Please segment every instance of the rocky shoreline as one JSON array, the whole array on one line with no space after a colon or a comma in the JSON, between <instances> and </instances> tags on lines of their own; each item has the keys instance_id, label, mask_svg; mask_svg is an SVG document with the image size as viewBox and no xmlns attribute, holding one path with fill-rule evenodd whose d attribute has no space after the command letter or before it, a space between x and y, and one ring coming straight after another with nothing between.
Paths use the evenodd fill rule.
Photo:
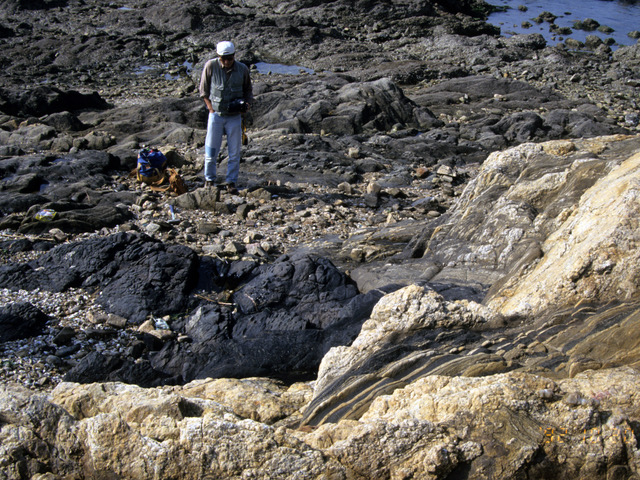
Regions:
<instances>
[{"instance_id":1,"label":"rocky shoreline","mask_svg":"<svg viewBox=\"0 0 640 480\"><path fill-rule=\"evenodd\" d=\"M215 4L70 1L8 1L1 5L0 42L6 54L0 96L0 468L3 478L358 478L569 478L636 479L640 474L638 391L638 179L640 175L640 46L574 45L571 41L549 48L540 34L505 37L485 20L492 7L481 1L387 2L262 2L231 0ZM205 108L196 91L197 77L218 39L233 39L252 72L256 102L249 118L238 195L202 187ZM139 147L158 146L186 182L187 194L153 191L130 176ZM258 72L257 62L300 66L299 75Z\"/></svg>"}]
</instances>

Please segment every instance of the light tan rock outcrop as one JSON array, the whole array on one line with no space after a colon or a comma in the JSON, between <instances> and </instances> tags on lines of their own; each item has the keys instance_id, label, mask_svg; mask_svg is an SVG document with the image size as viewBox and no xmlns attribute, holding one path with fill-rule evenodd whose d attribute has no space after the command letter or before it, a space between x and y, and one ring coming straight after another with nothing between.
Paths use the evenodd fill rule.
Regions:
<instances>
[{"instance_id":1,"label":"light tan rock outcrop","mask_svg":"<svg viewBox=\"0 0 640 480\"><path fill-rule=\"evenodd\" d=\"M490 300L489 306L507 315L533 315L549 307L570 306L583 302L602 303L613 300L628 300L638 294L638 277L640 270L640 152L623 162L586 191L573 211L567 212L565 221L542 244L543 257L521 278L515 278Z\"/></svg>"},{"instance_id":2,"label":"light tan rock outcrop","mask_svg":"<svg viewBox=\"0 0 640 480\"><path fill-rule=\"evenodd\" d=\"M136 386L117 383L79 385L72 383L62 383L53 392L54 401L79 419L119 410L128 412L125 420L140 425L154 417L181 418L208 411L209 409L268 424L272 424L279 420L293 415L311 399L312 389L309 384L298 383L288 387L280 382L264 378L248 378L246 379L210 379L196 380L183 386L167 387L163 389L147 389L145 402L139 403L142 389Z\"/></svg>"},{"instance_id":3,"label":"light tan rock outcrop","mask_svg":"<svg viewBox=\"0 0 640 480\"><path fill-rule=\"evenodd\" d=\"M248 404L239 394L226 406L214 400L218 395L214 387L212 398L206 398L207 387L200 383L187 386L184 393L181 388L147 389L118 383L82 385L65 383L56 388L49 398L33 394L19 387L1 387L0 392L0 416L2 428L0 432L0 477L10 479L24 478L24 472L47 471L59 475L69 474L74 478L182 479L283 478L311 478L344 479L344 467L303 443L282 426L278 428L234 415L233 410L248 412L256 402Z\"/></svg>"},{"instance_id":4,"label":"light tan rock outcrop","mask_svg":"<svg viewBox=\"0 0 640 480\"><path fill-rule=\"evenodd\" d=\"M593 249L599 240L602 250L610 247L604 242L608 235L611 242L621 241L620 249L629 247L633 251L632 239L624 240L626 232L633 232L633 221L625 223L634 216L633 194L633 180L624 176L635 176L632 158L640 151L640 136L614 136L523 144L490 154L467 185L447 214L437 221L426 224L423 232L412 240L406 253L415 258L420 257L423 268L439 266L427 280L433 282L491 286L490 298L505 297L510 298L521 278L535 266L541 257L553 254L557 256L569 251L579 239L569 237L570 227L580 227L585 233L594 228L603 229L590 240L591 249L574 255L590 255L585 261L592 260L594 268L607 269L606 255L594 255ZM572 266L564 275L567 285L558 298L567 293L575 296L597 298L593 287L584 286L577 295L572 294L570 285L580 274L580 266ZM612 285L597 290L602 298L618 297ZM600 225L595 223L608 208L610 216ZM567 303L555 304L554 307L574 305L574 297ZM522 304L518 312L535 310ZM496 306L506 301L495 299Z\"/></svg>"},{"instance_id":5,"label":"light tan rock outcrop","mask_svg":"<svg viewBox=\"0 0 640 480\"><path fill-rule=\"evenodd\" d=\"M29 478L25 472L48 474L50 478L205 479L391 479L402 478L445 479L455 475L477 479L546 478L632 478L639 473L640 455L637 444L637 427L640 416L640 377L630 368L582 372L574 378L556 381L543 376L513 372L479 378L434 375L418 379L388 395L378 396L359 420L347 420L296 430L241 418L230 412L246 408L239 397L225 405L206 397L203 385L147 389L119 384L89 385L63 384L48 398L17 387L0 387L0 474L7 479Z\"/></svg>"}]
</instances>

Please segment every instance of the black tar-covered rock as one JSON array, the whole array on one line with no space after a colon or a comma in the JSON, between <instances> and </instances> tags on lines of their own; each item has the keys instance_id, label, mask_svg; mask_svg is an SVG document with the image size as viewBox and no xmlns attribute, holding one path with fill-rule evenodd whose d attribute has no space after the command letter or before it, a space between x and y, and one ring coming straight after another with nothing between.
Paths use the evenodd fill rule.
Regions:
<instances>
[{"instance_id":1,"label":"black tar-covered rock","mask_svg":"<svg viewBox=\"0 0 640 480\"><path fill-rule=\"evenodd\" d=\"M95 92L91 94L83 94L74 90L64 91L54 87L46 86L41 86L31 90L16 90L0 89L0 111L9 115L32 116L40 116L69 111L75 111L87 109L108 109L108 103Z\"/></svg>"},{"instance_id":2,"label":"black tar-covered rock","mask_svg":"<svg viewBox=\"0 0 640 480\"><path fill-rule=\"evenodd\" d=\"M129 360L116 356L105 355L99 352L93 352L88 355L76 366L69 371L65 376L65 381L83 383L103 382L107 381L131 383L147 388L162 385L175 383L171 379L151 367L148 361L133 362Z\"/></svg>"},{"instance_id":3,"label":"black tar-covered rock","mask_svg":"<svg viewBox=\"0 0 640 480\"><path fill-rule=\"evenodd\" d=\"M16 303L0 307L0 342L11 341L33 337L41 334L48 319L47 315L36 307L29 303Z\"/></svg>"},{"instance_id":4,"label":"black tar-covered rock","mask_svg":"<svg viewBox=\"0 0 640 480\"><path fill-rule=\"evenodd\" d=\"M298 378L315 374L323 356L331 347L351 343L375 304L385 292L381 289L361 295L354 282L327 259L303 253L284 255L272 264L262 265L244 261L226 263L205 257L201 259L188 247L162 243L142 234L120 233L110 236L57 246L32 262L0 267L0 287L30 289L41 288L60 293L74 287L96 292L98 303L108 312L127 318L130 323L137 324L150 317L181 313L197 305L193 295L197 286L214 293L224 288L236 289L229 302L201 304L190 316L172 323L172 330L189 336L190 342L170 341L146 346L149 363L143 367L130 365L131 357L86 356L65 377L71 381L102 381L117 380L147 385L209 377L233 377L273 375L285 378Z\"/></svg>"},{"instance_id":5,"label":"black tar-covered rock","mask_svg":"<svg viewBox=\"0 0 640 480\"><path fill-rule=\"evenodd\" d=\"M12 229L25 234L40 234L56 227L66 233L78 233L95 231L105 227L109 228L125 222L132 217L126 206L134 202L136 198L133 192L117 191L111 187L112 175L120 166L119 159L105 152L91 151L83 151L73 154L56 155L52 154L45 155L37 154L24 157L12 157L0 161L0 212L6 215L0 222L0 229ZM56 214L46 222L38 220L37 214L45 208Z\"/></svg>"},{"instance_id":6,"label":"black tar-covered rock","mask_svg":"<svg viewBox=\"0 0 640 480\"><path fill-rule=\"evenodd\" d=\"M198 257L188 246L168 245L141 234L120 233L107 237L60 245L32 262L16 265L7 265L0 267L0 285L6 288L31 290L38 288L59 292L72 288L84 288L99 292L97 300L107 312L116 314L128 319L132 323L140 323L150 314L163 315L184 311L188 303L189 295L197 280Z\"/></svg>"},{"instance_id":7,"label":"black tar-covered rock","mask_svg":"<svg viewBox=\"0 0 640 480\"><path fill-rule=\"evenodd\" d=\"M353 298L358 294L357 286L326 259L302 255L292 258L286 255L274 263L262 268L262 273L241 288L232 298L241 314L234 326L234 336L254 336L265 330L280 331L315 329L322 329L336 322L339 317L337 313Z\"/></svg>"},{"instance_id":8,"label":"black tar-covered rock","mask_svg":"<svg viewBox=\"0 0 640 480\"><path fill-rule=\"evenodd\" d=\"M350 343L355 337L376 303L385 292L377 290L364 295L359 293L353 282L326 259L302 253L291 256L285 255L272 264L255 268L249 281L239 288L232 298L236 311L225 305L210 305L199 308L185 321L183 329L193 343L170 342L159 352L151 357L153 367L171 377L181 377L182 381L210 377L239 377L269 375L290 379L309 376L315 373L323 356L331 347Z\"/></svg>"}]
</instances>

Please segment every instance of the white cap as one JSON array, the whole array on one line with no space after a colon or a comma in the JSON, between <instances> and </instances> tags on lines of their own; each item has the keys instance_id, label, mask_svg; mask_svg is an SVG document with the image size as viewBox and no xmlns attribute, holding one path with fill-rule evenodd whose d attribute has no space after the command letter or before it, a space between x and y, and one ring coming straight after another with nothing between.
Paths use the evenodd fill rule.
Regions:
<instances>
[{"instance_id":1,"label":"white cap","mask_svg":"<svg viewBox=\"0 0 640 480\"><path fill-rule=\"evenodd\" d=\"M217 44L216 50L218 55L221 56L231 55L235 53L235 48L233 43L228 41L222 41Z\"/></svg>"}]
</instances>

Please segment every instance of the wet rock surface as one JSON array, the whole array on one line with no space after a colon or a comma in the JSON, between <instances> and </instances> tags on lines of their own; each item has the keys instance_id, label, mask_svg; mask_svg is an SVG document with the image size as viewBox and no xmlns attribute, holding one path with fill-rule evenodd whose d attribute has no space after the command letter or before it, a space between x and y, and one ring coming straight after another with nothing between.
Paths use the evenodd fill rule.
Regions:
<instances>
[{"instance_id":1,"label":"wet rock surface","mask_svg":"<svg viewBox=\"0 0 640 480\"><path fill-rule=\"evenodd\" d=\"M565 45L550 48L539 34L503 37L483 20L492 7L482 2L233 2L195 3L3 2L0 41L7 59L0 71L0 367L0 470L5 478L443 478L636 478L638 474L637 349L637 219L639 46ZM235 41L239 59L251 66L256 102L246 120L249 142L244 148L238 194L202 186L206 110L195 89L202 64L213 55L216 40ZM159 147L182 176L189 192L178 196L141 185L130 173L144 144ZM297 66L300 74L261 73L261 64ZM224 153L217 171L227 168Z\"/></svg>"}]
</instances>

